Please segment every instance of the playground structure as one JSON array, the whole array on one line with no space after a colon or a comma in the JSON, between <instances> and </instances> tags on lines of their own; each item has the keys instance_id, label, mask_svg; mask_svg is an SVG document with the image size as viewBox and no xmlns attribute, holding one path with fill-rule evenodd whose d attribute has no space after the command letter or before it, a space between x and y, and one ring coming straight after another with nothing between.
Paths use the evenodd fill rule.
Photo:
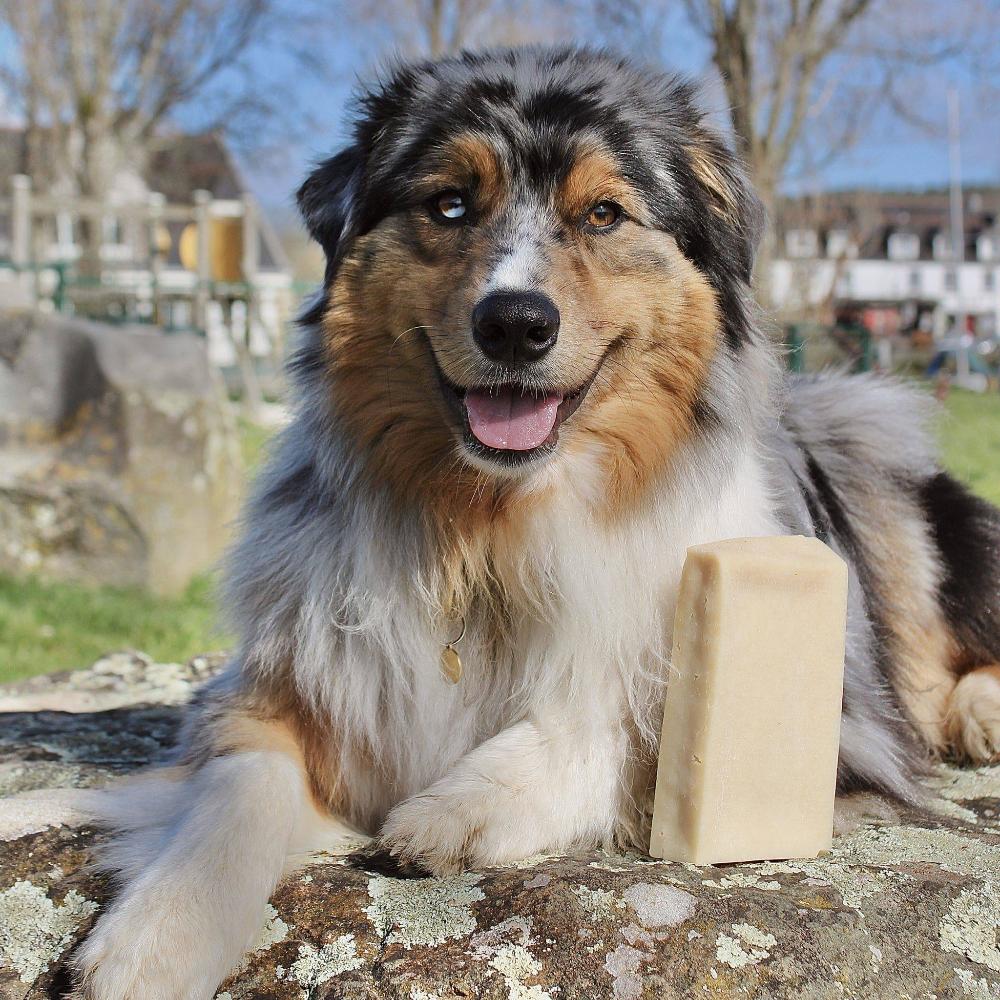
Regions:
<instances>
[{"instance_id":1,"label":"playground structure","mask_svg":"<svg viewBox=\"0 0 1000 1000\"><path fill-rule=\"evenodd\" d=\"M33 308L113 322L153 324L167 330L191 330L207 337L210 359L219 367L238 367L247 389L259 358L277 359L297 294L282 248L250 195L216 199L206 190L194 190L190 203L168 203L163 194L148 193L143 200L113 203L35 192L27 175L13 175L9 199L0 198L0 237L6 221L7 254L0 258L0 298L6 306ZM74 236L83 226L103 233L96 261L86 262Z\"/></svg>"},{"instance_id":2,"label":"playground structure","mask_svg":"<svg viewBox=\"0 0 1000 1000\"><path fill-rule=\"evenodd\" d=\"M985 392L1000 381L1000 337L978 339L969 334L948 337L937 344L938 350L927 370L927 377L935 377L948 372L954 365L953 383L958 387L977 392Z\"/></svg>"}]
</instances>

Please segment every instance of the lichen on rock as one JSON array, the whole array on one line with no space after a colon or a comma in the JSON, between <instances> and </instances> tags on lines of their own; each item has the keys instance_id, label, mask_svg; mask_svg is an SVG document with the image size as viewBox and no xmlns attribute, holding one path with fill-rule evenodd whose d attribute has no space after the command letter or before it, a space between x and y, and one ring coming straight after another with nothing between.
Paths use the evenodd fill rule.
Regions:
<instances>
[{"instance_id":1,"label":"lichen on rock","mask_svg":"<svg viewBox=\"0 0 1000 1000\"><path fill-rule=\"evenodd\" d=\"M965 955L968 959L1000 973L1000 948L997 943L1000 932L1000 889L994 884L984 883L959 893L949 910L940 922L939 933L942 948Z\"/></svg>"},{"instance_id":2,"label":"lichen on rock","mask_svg":"<svg viewBox=\"0 0 1000 1000\"><path fill-rule=\"evenodd\" d=\"M539 856L514 865L443 878L392 879L342 855L318 855L279 884L261 921L262 929L242 964L219 988L218 1000L469 1000L688 1000L693 997L766 997L770 1000L896 1000L907 995L914 1000L1000 1000L1000 954L995 930L1000 917L1000 767L964 771L942 766L932 785L952 808L876 810L854 833L836 839L831 855L813 859L698 867L599 850L575 856ZM0 998L14 1000L57 994L66 986L66 961L114 890L87 864L101 836L66 810L73 788L96 786L157 760L175 737L185 690L218 667L221 659L171 667L130 654L105 659L99 669L0 690L0 698L25 697L76 707L76 711L8 711L0 728L0 818L7 818L12 839L0 843ZM128 701L129 688L141 693L142 705Z\"/></svg>"},{"instance_id":3,"label":"lichen on rock","mask_svg":"<svg viewBox=\"0 0 1000 1000\"><path fill-rule=\"evenodd\" d=\"M647 928L658 928L675 926L687 920L694 914L697 907L697 899L689 893L670 885L643 883L637 883L624 892L624 900L632 906L643 926Z\"/></svg>"},{"instance_id":4,"label":"lichen on rock","mask_svg":"<svg viewBox=\"0 0 1000 1000\"><path fill-rule=\"evenodd\" d=\"M79 925L97 910L97 904L84 898L74 890L70 890L59 903L54 902L44 890L25 880L21 880L0 893L0 966L6 965L16 972L23 983L32 984L66 949Z\"/></svg>"},{"instance_id":5,"label":"lichen on rock","mask_svg":"<svg viewBox=\"0 0 1000 1000\"><path fill-rule=\"evenodd\" d=\"M763 931L751 924L745 923L732 924L732 935L719 931L716 944L716 956L719 961L735 969L757 964L770 956L770 951L777 943L776 938L771 934Z\"/></svg>"},{"instance_id":6,"label":"lichen on rock","mask_svg":"<svg viewBox=\"0 0 1000 1000\"><path fill-rule=\"evenodd\" d=\"M287 971L287 978L302 986L302 1000L309 997L315 988L346 972L360 968L364 962L357 953L353 935L344 935L318 949L308 944L299 945L298 958Z\"/></svg>"},{"instance_id":7,"label":"lichen on rock","mask_svg":"<svg viewBox=\"0 0 1000 1000\"><path fill-rule=\"evenodd\" d=\"M373 876L367 884L372 903L363 909L383 939L401 942L405 947L440 944L448 939L466 936L476 929L476 919L469 905L485 897L478 885L482 877L477 874L466 873L452 876L406 881L380 876Z\"/></svg>"}]
</instances>

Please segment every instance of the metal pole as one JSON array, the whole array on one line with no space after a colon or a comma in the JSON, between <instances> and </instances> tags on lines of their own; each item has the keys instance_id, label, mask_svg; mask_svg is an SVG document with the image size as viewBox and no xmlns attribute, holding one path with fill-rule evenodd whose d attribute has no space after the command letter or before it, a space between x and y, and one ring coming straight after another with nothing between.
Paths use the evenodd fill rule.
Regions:
<instances>
[{"instance_id":1,"label":"metal pole","mask_svg":"<svg viewBox=\"0 0 1000 1000\"><path fill-rule=\"evenodd\" d=\"M968 347L964 341L966 330L966 319L961 290L961 271L965 255L964 212L961 176L960 121L959 96L956 87L950 86L948 90L948 116L950 183L950 219L952 259L955 272L955 286L956 304L955 319L957 343L956 357L957 369L957 381L961 386L969 383L969 365Z\"/></svg>"}]
</instances>

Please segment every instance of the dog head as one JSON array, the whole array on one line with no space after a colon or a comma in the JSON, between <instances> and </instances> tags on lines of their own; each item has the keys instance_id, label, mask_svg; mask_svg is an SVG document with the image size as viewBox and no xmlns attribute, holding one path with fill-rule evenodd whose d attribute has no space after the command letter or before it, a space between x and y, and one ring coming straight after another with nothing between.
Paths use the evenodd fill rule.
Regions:
<instances>
[{"instance_id":1,"label":"dog head","mask_svg":"<svg viewBox=\"0 0 1000 1000\"><path fill-rule=\"evenodd\" d=\"M734 157L703 122L688 84L631 66L611 55L578 50L514 49L398 68L380 87L363 95L351 146L316 169L298 193L304 219L327 255L325 297L316 315L321 368L340 414L382 473L411 487L445 491L460 482L526 482L578 455L598 456L611 490L633 496L696 426L715 357L740 354L752 332L745 304L762 214Z\"/></svg>"}]
</instances>

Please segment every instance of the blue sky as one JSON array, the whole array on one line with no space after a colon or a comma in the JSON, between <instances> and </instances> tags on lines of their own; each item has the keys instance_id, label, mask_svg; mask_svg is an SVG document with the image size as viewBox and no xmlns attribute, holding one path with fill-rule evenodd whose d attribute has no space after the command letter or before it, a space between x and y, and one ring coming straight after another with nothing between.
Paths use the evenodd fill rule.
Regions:
<instances>
[{"instance_id":1,"label":"blue sky","mask_svg":"<svg viewBox=\"0 0 1000 1000\"><path fill-rule=\"evenodd\" d=\"M343 12L330 16L334 0L288 0L283 12L295 20L305 4L318 2L327 16L309 38L320 52L324 71L308 71L263 48L251 56L249 79L241 76L238 86L283 87L281 103L295 137L283 140L265 151L237 155L249 184L272 215L285 218L293 212L293 194L312 162L335 151L345 142L347 107L355 82L367 75L379 56L387 53L380 36L385 26L369 21L366 33L344 30ZM943 185L948 181L948 151L944 136L946 117L946 90L949 83L958 87L962 108L962 173L966 183L1000 183L1000 133L996 112L1000 80L972 80L964 53L915 75L905 85L913 88L911 104L938 131L931 135L883 113L870 122L860 140L820 172L789 178L788 188L871 186L897 188ZM706 72L708 54L704 41L675 19L662 21L644 37L643 58L654 59L668 68L707 81L708 104L724 115L723 103ZM576 40L629 48L609 30L599 35L575 28ZM0 33L0 62L10 55L11 41ZM407 37L404 28L396 37Z\"/></svg>"},{"instance_id":2,"label":"blue sky","mask_svg":"<svg viewBox=\"0 0 1000 1000\"><path fill-rule=\"evenodd\" d=\"M953 59L930 69L915 82L920 89L915 101L919 114L938 130L934 135L885 113L873 119L860 140L818 173L792 177L786 186L797 189L827 187L875 186L885 188L907 188L942 185L948 183L948 150L946 140L946 89L950 83L958 88L962 112L962 174L967 183L1000 183L1000 134L994 100L982 83L970 80L960 59ZM365 75L372 55L357 53L346 38L332 40L328 59L338 68L330 80L304 75L297 79L289 113L310 117L309 137L289 142L269 154L242 160L245 175L262 202L278 215L291 210L293 192L314 160L331 154L345 142L347 108L354 80ZM671 69L706 80L709 106L713 105L713 89L705 72L706 54L699 41L680 32L669 40L657 58Z\"/></svg>"}]
</instances>

